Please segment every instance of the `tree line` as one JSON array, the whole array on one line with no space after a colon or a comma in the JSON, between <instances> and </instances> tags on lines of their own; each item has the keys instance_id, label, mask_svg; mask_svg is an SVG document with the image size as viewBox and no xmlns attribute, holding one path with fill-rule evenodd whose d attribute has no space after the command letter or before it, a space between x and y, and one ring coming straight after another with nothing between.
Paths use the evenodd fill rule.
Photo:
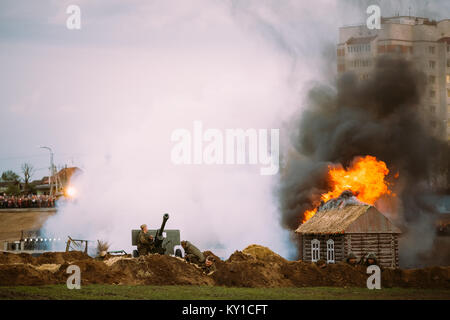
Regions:
<instances>
[{"instance_id":1,"label":"tree line","mask_svg":"<svg viewBox=\"0 0 450 320\"><path fill-rule=\"evenodd\" d=\"M27 163L23 163L21 167L21 172L22 176L11 170L3 171L0 177L0 181L6 188L3 193L7 195L12 195L29 194L36 193L35 185L31 184L31 179L35 172L34 168L31 164Z\"/></svg>"}]
</instances>

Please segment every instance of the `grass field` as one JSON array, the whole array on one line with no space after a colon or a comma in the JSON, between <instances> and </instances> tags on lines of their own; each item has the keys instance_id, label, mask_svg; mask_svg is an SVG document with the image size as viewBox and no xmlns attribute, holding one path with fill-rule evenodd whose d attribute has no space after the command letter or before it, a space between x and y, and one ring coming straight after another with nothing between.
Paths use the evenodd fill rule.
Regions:
<instances>
[{"instance_id":1,"label":"grass field","mask_svg":"<svg viewBox=\"0 0 450 320\"><path fill-rule=\"evenodd\" d=\"M60 300L87 299L93 300L126 299L153 299L174 300L179 299L206 300L227 299L232 300L236 299L275 300L343 299L373 300L380 299L441 299L450 300L450 290L440 289L417 289L389 288L378 290L370 290L363 288L312 287L306 288L238 288L195 286L126 286L104 285L90 285L84 286L79 290L70 290L64 285L53 285L49 286L34 286L0 287L0 299L56 299Z\"/></svg>"}]
</instances>

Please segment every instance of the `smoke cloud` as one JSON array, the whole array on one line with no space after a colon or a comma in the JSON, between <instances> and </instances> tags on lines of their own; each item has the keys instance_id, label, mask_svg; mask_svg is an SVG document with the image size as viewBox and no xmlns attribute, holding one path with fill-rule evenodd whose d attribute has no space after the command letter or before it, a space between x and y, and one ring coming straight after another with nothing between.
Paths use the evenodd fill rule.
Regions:
<instances>
[{"instance_id":1,"label":"smoke cloud","mask_svg":"<svg viewBox=\"0 0 450 320\"><path fill-rule=\"evenodd\" d=\"M337 82L336 87L319 85L311 89L305 103L306 107L291 125L291 144L293 149L288 153L286 171L281 177L279 195L283 226L291 230L295 229L302 220L304 211L316 207L320 201L320 195L330 190L327 174L329 164L339 164L345 167L349 166L355 157L369 155L374 156L386 163L390 171L388 178L391 182L400 202L388 204L382 200L379 204L388 216L403 227L406 234L406 246L403 251L405 261L411 262L418 253L429 247L433 240L432 216L436 210L425 196L437 191L439 184L445 186L449 147L445 142L438 139L428 130L426 112L421 102L426 85L424 75L415 70L410 62L399 59L385 57L378 59L369 80L359 81L353 73L344 74ZM395 173L399 173L399 179L394 179Z\"/></svg>"},{"instance_id":2,"label":"smoke cloud","mask_svg":"<svg viewBox=\"0 0 450 320\"><path fill-rule=\"evenodd\" d=\"M21 0L3 0L0 5L0 93L0 117L5 120L0 128L1 150L8 151L0 160L3 168L21 169L16 155L33 155L32 161L42 178L48 171L48 153L34 155L37 145L49 145L55 150L55 163L79 166L84 172L74 184L78 191L77 201L65 206L45 226L47 233L92 240L102 239L111 243L111 249L131 249L131 230L146 222L151 228L159 226L164 211L171 215L166 228L180 228L182 238L192 241L202 249L223 250L222 257L253 242L266 245L286 257L293 256L295 249L289 241L289 232L279 224L278 197L273 191L279 181L273 177L260 175L258 166L174 166L170 160L172 131L181 128L192 130L193 121L201 120L205 127L222 130L240 128L270 129L280 128L281 145L289 145L284 123L296 110L304 108L297 102L307 93L311 81L331 81L335 75L335 51L339 26L364 22L366 6L357 1L318 0L313 2L288 0L211 1L78 0L82 17L82 30L70 31L66 28L66 7L74 3L70 0L33 2ZM327 188L323 169L327 162L350 159L352 152L340 154L317 147L321 142L313 139L334 140L331 128L327 137L294 138L300 161L289 161L287 172L295 172L291 178L283 177L283 225L295 228L295 215L310 203L302 200ZM328 94L311 93L317 103L333 104L335 88L320 88ZM424 7L439 15L449 5L443 0ZM379 1L383 16L395 14L388 1ZM421 1L412 1L417 15L424 8ZM353 106L348 119L363 113ZM407 7L411 1L396 1L396 6Z\"/></svg>"},{"instance_id":3,"label":"smoke cloud","mask_svg":"<svg viewBox=\"0 0 450 320\"><path fill-rule=\"evenodd\" d=\"M42 62L39 67L52 76L46 83L44 92L59 102L68 117L67 126L60 134L84 156L77 158L84 172L73 184L78 191L76 201L60 208L57 215L47 221L44 229L48 234L92 240L104 240L111 243L111 249L131 251L131 230L145 223L151 228L159 228L164 212L171 214L166 229L181 229L181 238L190 241L203 250L210 249L225 258L235 250L240 250L253 243L265 245L284 256L292 256L293 249L288 241L289 233L280 226L273 189L277 179L272 176L260 176L260 165L174 165L171 160L171 152L175 143L171 141L172 131L179 129L193 130L193 121L200 120L205 129L280 129L282 120L294 110L299 84L311 78L320 64L320 58L308 59L326 41L334 43L334 38L325 29L337 30L335 22L321 23L320 40L308 41L318 32L301 34L306 27L321 20L320 14L334 5L320 0L314 7L289 0L279 7L277 2L194 1L189 3L164 1L150 3L143 1L132 12L118 13L109 1L104 4L114 13L100 19L89 16L100 11L100 7L80 4L84 18L80 33L68 33L72 40L57 38L60 43L70 42L74 47L52 48L52 67ZM65 94L62 98L51 84L59 81L53 70L65 70L64 84L55 83ZM45 49L35 51L44 56ZM52 20L64 21L61 17Z\"/></svg>"}]
</instances>

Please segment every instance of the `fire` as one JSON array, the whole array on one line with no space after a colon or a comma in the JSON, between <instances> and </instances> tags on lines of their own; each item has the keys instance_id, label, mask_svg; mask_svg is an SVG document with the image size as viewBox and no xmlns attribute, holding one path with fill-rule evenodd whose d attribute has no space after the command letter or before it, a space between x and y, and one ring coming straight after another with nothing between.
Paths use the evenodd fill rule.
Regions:
<instances>
[{"instance_id":1,"label":"fire","mask_svg":"<svg viewBox=\"0 0 450 320\"><path fill-rule=\"evenodd\" d=\"M329 166L328 176L332 186L332 190L321 195L321 199L325 202L340 195L344 190L351 190L360 201L373 205L382 195L393 195L389 188L389 183L385 179L389 172L385 162L378 160L374 156L369 156L355 158L350 167L346 169L339 166ZM317 208L304 212L303 223L310 219L316 213Z\"/></svg>"},{"instance_id":2,"label":"fire","mask_svg":"<svg viewBox=\"0 0 450 320\"><path fill-rule=\"evenodd\" d=\"M65 193L66 197L72 198L76 197L77 193L77 191L73 186L69 186L65 189Z\"/></svg>"}]
</instances>

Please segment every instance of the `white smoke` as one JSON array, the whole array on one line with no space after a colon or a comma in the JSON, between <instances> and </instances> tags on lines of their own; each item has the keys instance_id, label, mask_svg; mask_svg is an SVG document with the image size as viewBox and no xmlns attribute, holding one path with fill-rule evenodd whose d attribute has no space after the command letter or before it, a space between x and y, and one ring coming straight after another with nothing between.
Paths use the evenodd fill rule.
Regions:
<instances>
[{"instance_id":1,"label":"white smoke","mask_svg":"<svg viewBox=\"0 0 450 320\"><path fill-rule=\"evenodd\" d=\"M285 256L292 254L288 241L289 235L279 226L276 202L273 195L274 177L259 175L259 165L173 165L170 158L173 144L170 140L172 131L181 127L192 131L193 120L201 120L205 128L227 129L242 128L280 128L283 120L297 107L295 103L301 84L314 78L314 72L321 58L312 54L324 40L311 37L317 32L305 27L321 20L320 11L330 10L330 2L324 1L315 5L317 12L309 5L287 0L281 7L273 1L243 3L210 1L142 3L130 12L98 20L91 18L84 22L81 30L88 35L75 41L89 42L89 48L71 47L53 49L55 67L49 71L54 80L56 70L64 70L64 109L70 116L68 126L76 128L69 143L81 150L84 173L73 183L77 190L77 200L60 208L57 215L46 222L45 231L50 234L93 240L101 239L111 243L111 249L131 250L131 230L146 222L150 228L159 228L164 212L171 214L166 229L181 229L181 237L192 242L203 250L223 248L224 257L253 243L265 245ZM81 3L82 14L88 18L89 5ZM321 23L323 28L330 29L330 25ZM70 58L63 62L58 60L65 56ZM96 38L101 33L107 38Z\"/></svg>"},{"instance_id":2,"label":"white smoke","mask_svg":"<svg viewBox=\"0 0 450 320\"><path fill-rule=\"evenodd\" d=\"M45 123L38 140L51 141L57 151L67 153L76 152L84 156L75 159L75 164L83 167L84 173L74 184L78 191L78 201L61 208L45 225L46 233L92 240L106 240L112 244L111 249L131 249L131 230L146 222L151 229L159 227L164 212L171 215L166 227L181 230L181 237L204 249L223 247L227 255L252 243L264 244L284 256L292 255L287 232L280 227L278 210L273 194L274 176L260 176L258 166L194 165L174 166L170 160L171 132L180 128L191 130L193 121L201 120L206 128L226 129L243 128L280 128L283 138L283 121L289 118L312 80L333 79L335 72L334 63L324 64L324 54L333 55L339 26L346 23L345 14L338 15L338 2L329 0L311 2L291 0L278 1L121 1L78 1L82 14L82 29L78 31L65 30L66 8L72 1L50 1L47 10L42 3L33 9L26 4L27 15L42 22L39 13L48 14L49 29L31 34L44 37L27 42L21 29L14 30L18 43L7 44L8 62L4 67L5 72L12 68L8 81L23 89L17 94L20 98L7 108L19 119L31 114L33 123ZM13 16L18 10L4 9L5 14Z\"/></svg>"}]
</instances>

